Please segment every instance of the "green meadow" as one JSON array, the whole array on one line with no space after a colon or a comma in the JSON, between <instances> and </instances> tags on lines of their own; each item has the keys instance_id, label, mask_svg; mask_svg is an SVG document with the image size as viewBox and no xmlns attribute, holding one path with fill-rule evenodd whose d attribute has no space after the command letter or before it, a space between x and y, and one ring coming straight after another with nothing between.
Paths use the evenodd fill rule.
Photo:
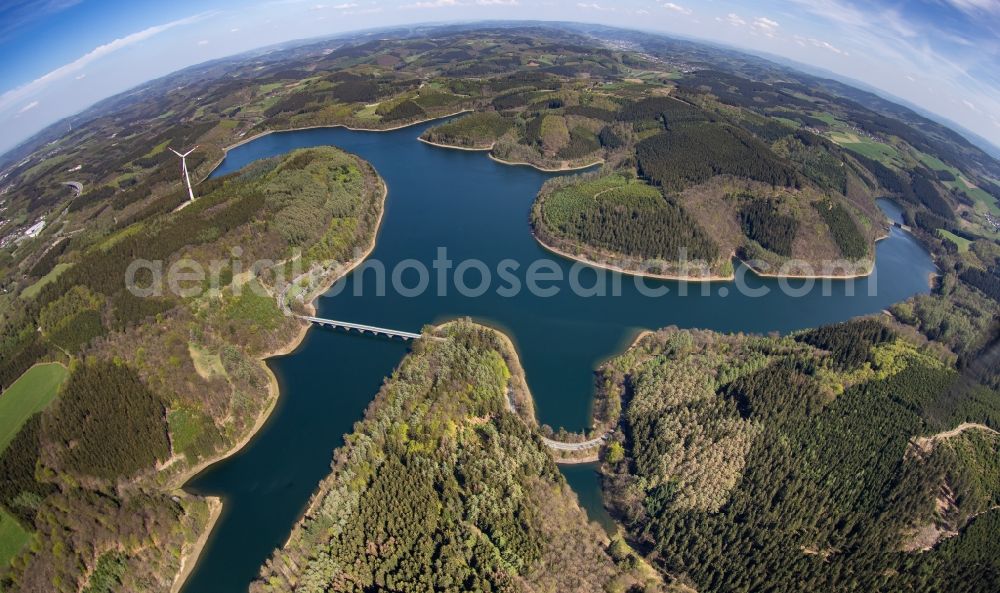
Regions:
<instances>
[{"instance_id":1,"label":"green meadow","mask_svg":"<svg viewBox=\"0 0 1000 593\"><path fill-rule=\"evenodd\" d=\"M0 396L0 451L4 450L17 433L23 424L29 417L45 408L55 397L59 388L68 375L68 371L63 365L56 363L37 364L27 371Z\"/></svg>"},{"instance_id":2,"label":"green meadow","mask_svg":"<svg viewBox=\"0 0 1000 593\"><path fill-rule=\"evenodd\" d=\"M27 542L31 535L14 518L0 507L0 567L5 567Z\"/></svg>"}]
</instances>

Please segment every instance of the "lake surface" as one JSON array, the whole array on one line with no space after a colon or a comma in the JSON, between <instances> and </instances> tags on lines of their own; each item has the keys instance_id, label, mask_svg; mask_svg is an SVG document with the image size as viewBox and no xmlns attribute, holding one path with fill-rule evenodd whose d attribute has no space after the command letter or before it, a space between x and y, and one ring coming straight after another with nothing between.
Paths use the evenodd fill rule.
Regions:
<instances>
[{"instance_id":1,"label":"lake surface","mask_svg":"<svg viewBox=\"0 0 1000 593\"><path fill-rule=\"evenodd\" d=\"M852 281L817 282L801 297L783 294L778 280L746 275L746 286L768 294L749 297L731 283L689 284L683 296L679 282L645 281L644 287L670 290L662 297L646 297L631 277L621 277L621 296L578 296L567 283L540 282L561 289L553 296L538 296L525 289L512 296L495 289L510 285L497 277L498 263L511 258L521 265L514 274L524 285L526 269L536 260L547 259L567 279L573 263L548 254L531 236L528 221L532 200L549 174L495 163L484 154L433 147L415 140L431 123L385 133L355 132L340 128L304 130L267 135L232 150L213 175L233 172L253 161L308 146L335 145L371 162L389 185L389 194L377 245L369 260L382 262L389 278L398 263L415 259L400 277L410 289L419 283L418 262L430 269L431 289L417 296L405 296L390 288L380 295L374 269L358 269L316 303L319 316L409 331L464 315L506 331L517 346L534 397L539 422L578 431L588 426L595 368L627 346L639 330L673 325L731 332L787 332L877 312L916 293L929 292L928 276L936 270L928 254L906 233L895 227L888 238L878 243L875 274ZM272 550L282 545L319 481L329 473L332 453L408 348L403 342L314 328L294 354L268 361L281 383L282 395L276 409L258 435L239 453L205 470L185 487L191 492L224 497L224 510L184 593L234 593L244 591ZM443 247L454 266L470 257L480 260L492 274L492 288L480 297L463 296L449 280L446 293L439 296L433 262ZM603 521L598 484L591 465L567 473L591 517ZM611 286L611 274L585 268L578 281L584 287L592 287L600 274ZM468 287L478 287L482 275L474 268L463 276ZM881 204L891 217L899 212L891 203ZM804 281L786 283L793 288L803 287Z\"/></svg>"}]
</instances>

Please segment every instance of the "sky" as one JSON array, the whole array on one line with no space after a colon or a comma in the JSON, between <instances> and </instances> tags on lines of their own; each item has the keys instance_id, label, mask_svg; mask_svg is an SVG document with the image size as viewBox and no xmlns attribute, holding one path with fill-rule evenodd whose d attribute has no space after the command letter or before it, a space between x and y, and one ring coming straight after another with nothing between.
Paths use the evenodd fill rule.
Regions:
<instances>
[{"instance_id":1,"label":"sky","mask_svg":"<svg viewBox=\"0 0 1000 593\"><path fill-rule=\"evenodd\" d=\"M187 66L279 42L389 25L494 19L591 22L684 36L777 55L861 81L951 120L1000 145L1000 0L927 0L851 2L847 0L744 0L740 1L580 0L247 0L150 2L145 0L0 0L0 154L57 120L76 113L99 100Z\"/></svg>"}]
</instances>

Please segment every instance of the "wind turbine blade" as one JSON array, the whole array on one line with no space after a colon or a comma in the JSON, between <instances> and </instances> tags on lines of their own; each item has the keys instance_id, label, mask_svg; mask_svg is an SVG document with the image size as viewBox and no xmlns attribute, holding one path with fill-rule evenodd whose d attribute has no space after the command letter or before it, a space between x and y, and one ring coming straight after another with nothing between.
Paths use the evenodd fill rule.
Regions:
<instances>
[{"instance_id":1,"label":"wind turbine blade","mask_svg":"<svg viewBox=\"0 0 1000 593\"><path fill-rule=\"evenodd\" d=\"M169 148L168 146L168 150L169 150L179 157L182 157L186 155L182 155L178 152L172 148Z\"/></svg>"}]
</instances>

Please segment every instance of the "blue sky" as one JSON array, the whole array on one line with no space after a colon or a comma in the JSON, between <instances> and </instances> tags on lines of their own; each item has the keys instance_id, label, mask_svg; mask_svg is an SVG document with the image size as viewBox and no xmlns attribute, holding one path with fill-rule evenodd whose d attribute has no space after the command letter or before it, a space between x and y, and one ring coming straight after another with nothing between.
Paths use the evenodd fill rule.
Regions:
<instances>
[{"instance_id":1,"label":"blue sky","mask_svg":"<svg viewBox=\"0 0 1000 593\"><path fill-rule=\"evenodd\" d=\"M96 101L189 65L277 42L372 27L421 22L490 19L574 20L637 28L724 43L751 50L776 54L860 80L950 119L1000 145L1000 0L930 0L851 2L844 0L663 1L643 0L232 0L215 2L120 0L0 0L0 130L0 151L4 151L55 120L77 112Z\"/></svg>"}]
</instances>

